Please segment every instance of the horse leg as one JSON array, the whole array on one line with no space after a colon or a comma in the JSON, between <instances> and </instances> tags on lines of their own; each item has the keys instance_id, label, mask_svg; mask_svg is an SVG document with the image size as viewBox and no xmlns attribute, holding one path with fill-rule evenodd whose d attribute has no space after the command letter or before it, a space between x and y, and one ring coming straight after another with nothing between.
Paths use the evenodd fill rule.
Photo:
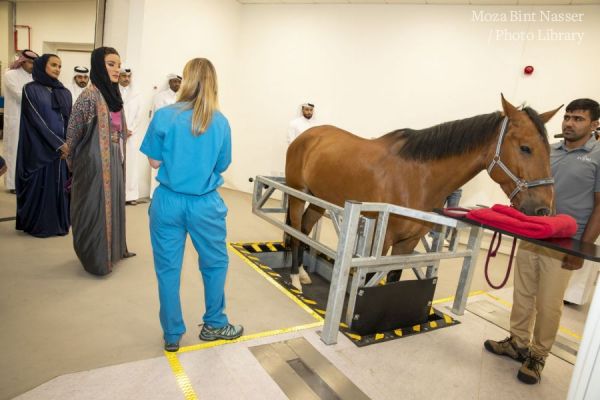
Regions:
<instances>
[{"instance_id":1,"label":"horse leg","mask_svg":"<svg viewBox=\"0 0 600 400\"><path fill-rule=\"evenodd\" d=\"M387 273L387 282L399 282L401 278L403 270L394 270ZM398 242L400 243L395 243L392 247L391 255L396 255L403 254L400 249L400 245L404 243L402 242Z\"/></svg>"},{"instance_id":2,"label":"horse leg","mask_svg":"<svg viewBox=\"0 0 600 400\"><path fill-rule=\"evenodd\" d=\"M420 236L415 239L410 239L401 241L396 243L392 246L392 250L391 255L397 255L410 254L414 249L417 245L420 240ZM389 272L387 276L387 282L397 282L401 280L402 270L395 270Z\"/></svg>"},{"instance_id":3,"label":"horse leg","mask_svg":"<svg viewBox=\"0 0 600 400\"><path fill-rule=\"evenodd\" d=\"M299 256L301 248L299 240L293 237L290 237L290 246L292 257L292 262L290 276L292 286L302 292L302 287L299 275L299 266L302 260ZM301 230L302 215L304 210L304 201L290 196L289 198L288 215L289 223L291 227L297 230Z\"/></svg>"},{"instance_id":4,"label":"horse leg","mask_svg":"<svg viewBox=\"0 0 600 400\"><path fill-rule=\"evenodd\" d=\"M313 204L309 204L307 208L302 217L301 228L302 233L309 235L317 221L321 218L325 211L324 209ZM301 245L299 248L299 275L300 283L305 284L311 284L312 280L306 271L303 265L303 255L305 246Z\"/></svg>"},{"instance_id":5,"label":"horse leg","mask_svg":"<svg viewBox=\"0 0 600 400\"><path fill-rule=\"evenodd\" d=\"M387 255L389 251L392 246L391 240L387 237L383 244L381 255ZM368 283L372 279L375 274L374 272L370 272L365 275L365 283Z\"/></svg>"}]
</instances>

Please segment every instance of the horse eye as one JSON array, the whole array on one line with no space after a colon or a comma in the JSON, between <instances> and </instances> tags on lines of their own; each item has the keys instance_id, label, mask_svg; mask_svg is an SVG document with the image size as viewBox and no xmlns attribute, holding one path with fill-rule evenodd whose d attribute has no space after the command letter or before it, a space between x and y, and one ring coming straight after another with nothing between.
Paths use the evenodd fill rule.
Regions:
<instances>
[{"instance_id":1,"label":"horse eye","mask_svg":"<svg viewBox=\"0 0 600 400\"><path fill-rule=\"evenodd\" d=\"M520 146L520 150L524 153L529 154L531 154L531 149L527 146Z\"/></svg>"}]
</instances>

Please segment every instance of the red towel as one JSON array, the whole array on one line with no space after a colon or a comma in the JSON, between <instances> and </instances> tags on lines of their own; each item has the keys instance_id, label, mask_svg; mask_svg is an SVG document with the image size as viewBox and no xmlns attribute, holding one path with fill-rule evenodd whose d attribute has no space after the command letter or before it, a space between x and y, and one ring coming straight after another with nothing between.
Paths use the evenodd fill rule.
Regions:
<instances>
[{"instance_id":1,"label":"red towel","mask_svg":"<svg viewBox=\"0 0 600 400\"><path fill-rule=\"evenodd\" d=\"M561 214L554 216L528 216L511 207L497 204L489 208L475 209L467 213L466 217L490 226L496 227L509 232L532 238L541 239L556 237L570 237L574 236L577 230L577 225L574 218L565 214Z\"/></svg>"}]
</instances>

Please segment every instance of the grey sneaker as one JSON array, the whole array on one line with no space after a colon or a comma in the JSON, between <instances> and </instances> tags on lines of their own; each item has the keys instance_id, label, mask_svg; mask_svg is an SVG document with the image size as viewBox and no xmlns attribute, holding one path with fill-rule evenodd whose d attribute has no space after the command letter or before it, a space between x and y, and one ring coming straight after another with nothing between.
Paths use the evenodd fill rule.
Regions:
<instances>
[{"instance_id":1,"label":"grey sneaker","mask_svg":"<svg viewBox=\"0 0 600 400\"><path fill-rule=\"evenodd\" d=\"M541 382L541 373L545 365L545 358L534 355L530 353L529 354L524 362L518 372L517 377L521 382L528 384L535 384Z\"/></svg>"},{"instance_id":2,"label":"grey sneaker","mask_svg":"<svg viewBox=\"0 0 600 400\"><path fill-rule=\"evenodd\" d=\"M219 328L214 328L204 324L200 333L199 338L205 341L212 341L221 339L224 340L231 340L239 338L243 333L243 326L237 325L228 324L223 327Z\"/></svg>"},{"instance_id":3,"label":"grey sneaker","mask_svg":"<svg viewBox=\"0 0 600 400\"><path fill-rule=\"evenodd\" d=\"M495 354L499 355L503 355L511 358L515 360L520 362L524 362L527 358L528 354L528 348L522 348L517 346L512 336L510 336L505 339L501 341L486 340L484 343L484 347L489 351Z\"/></svg>"},{"instance_id":4,"label":"grey sneaker","mask_svg":"<svg viewBox=\"0 0 600 400\"><path fill-rule=\"evenodd\" d=\"M165 351L170 352L177 352L179 349L179 341L171 343L165 342L164 347Z\"/></svg>"}]
</instances>

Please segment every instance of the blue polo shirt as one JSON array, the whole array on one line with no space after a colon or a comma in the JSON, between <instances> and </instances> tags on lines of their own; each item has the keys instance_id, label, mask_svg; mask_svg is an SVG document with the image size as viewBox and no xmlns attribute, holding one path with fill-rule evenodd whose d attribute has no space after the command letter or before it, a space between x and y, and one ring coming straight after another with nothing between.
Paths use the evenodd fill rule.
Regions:
<instances>
[{"instance_id":1,"label":"blue polo shirt","mask_svg":"<svg viewBox=\"0 0 600 400\"><path fill-rule=\"evenodd\" d=\"M220 112L216 110L206 131L196 137L191 131L192 117L192 110L182 109L182 103L177 103L157 110L146 132L140 151L149 157L161 162L156 179L162 185L175 192L191 195L202 195L213 191L223 184L222 173L227 169L231 162L231 131L227 118Z\"/></svg>"},{"instance_id":2,"label":"blue polo shirt","mask_svg":"<svg viewBox=\"0 0 600 400\"><path fill-rule=\"evenodd\" d=\"M572 216L577 222L578 229L575 238L580 239L593 210L595 197L595 192L600 192L600 143L591 137L583 146L575 149L567 149L564 145L564 141L551 145L551 152L550 159L553 176L555 180L555 190L556 212L560 214L566 214Z\"/></svg>"}]
</instances>

